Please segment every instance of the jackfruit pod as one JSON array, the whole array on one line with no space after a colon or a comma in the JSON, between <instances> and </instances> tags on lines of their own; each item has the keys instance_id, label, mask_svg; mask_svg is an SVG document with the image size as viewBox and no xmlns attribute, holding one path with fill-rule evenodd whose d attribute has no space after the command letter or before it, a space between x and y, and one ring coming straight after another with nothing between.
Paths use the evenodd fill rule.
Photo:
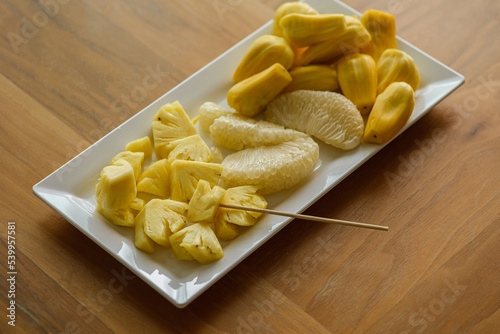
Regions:
<instances>
[{"instance_id":1,"label":"jackfruit pod","mask_svg":"<svg viewBox=\"0 0 500 334\"><path fill-rule=\"evenodd\" d=\"M359 20L353 17L345 16L347 26L345 31L341 34L333 38L310 46L302 55L299 62L304 65L319 63L333 62L346 55L358 52L360 48L371 42L371 37L367 30L363 26Z\"/></svg>"},{"instance_id":2,"label":"jackfruit pod","mask_svg":"<svg viewBox=\"0 0 500 334\"><path fill-rule=\"evenodd\" d=\"M377 93L381 94L391 83L400 81L408 83L415 92L419 86L420 78L419 71L412 57L403 51L395 49L387 49L382 54L377 64L378 84Z\"/></svg>"},{"instance_id":3,"label":"jackfruit pod","mask_svg":"<svg viewBox=\"0 0 500 334\"><path fill-rule=\"evenodd\" d=\"M281 37L270 35L265 35L258 38L254 41L246 52L235 71L233 75L233 80L237 83L268 68L270 66L276 63L283 65L287 69L293 65L294 59L294 52L286 40Z\"/></svg>"},{"instance_id":4,"label":"jackfruit pod","mask_svg":"<svg viewBox=\"0 0 500 334\"><path fill-rule=\"evenodd\" d=\"M365 129L364 138L365 142L384 144L397 135L407 122L411 115L415 104L414 92L411 86L404 82L394 82L388 86L384 92L377 96L375 103L371 112L368 117L367 123Z\"/></svg>"},{"instance_id":5,"label":"jackfruit pod","mask_svg":"<svg viewBox=\"0 0 500 334\"><path fill-rule=\"evenodd\" d=\"M318 43L335 37L343 33L346 29L346 25L345 16L341 14L330 14L308 15L295 13L284 16L280 21L280 23L286 38L298 47L303 47Z\"/></svg>"},{"instance_id":6,"label":"jackfruit pod","mask_svg":"<svg viewBox=\"0 0 500 334\"><path fill-rule=\"evenodd\" d=\"M289 72L292 78L292 82L283 90L283 93L299 90L336 91L339 87L337 72L334 67L327 65L309 65L307 66L300 66L292 68Z\"/></svg>"},{"instance_id":7,"label":"jackfruit pod","mask_svg":"<svg viewBox=\"0 0 500 334\"><path fill-rule=\"evenodd\" d=\"M354 103L362 115L368 114L372 108L376 98L377 92L377 70L376 63L370 55L356 53L344 57L339 60L337 64L338 81L343 94L352 102Z\"/></svg>"},{"instance_id":8,"label":"jackfruit pod","mask_svg":"<svg viewBox=\"0 0 500 334\"><path fill-rule=\"evenodd\" d=\"M285 37L283 30L280 24L280 20L285 16L294 13L298 13L308 15L316 15L319 13L308 4L304 2L300 2L296 1L297 2L287 2L281 5L276 11L274 17L273 23L271 29L271 34L276 36Z\"/></svg>"},{"instance_id":9,"label":"jackfruit pod","mask_svg":"<svg viewBox=\"0 0 500 334\"><path fill-rule=\"evenodd\" d=\"M267 104L283 90L292 80L291 76L283 65L276 63L265 70L250 77L236 84L228 91L227 98L228 105L239 113L249 117L253 117L263 110Z\"/></svg>"},{"instance_id":10,"label":"jackfruit pod","mask_svg":"<svg viewBox=\"0 0 500 334\"><path fill-rule=\"evenodd\" d=\"M372 56L376 63L378 61L383 52L387 49L397 49L396 28L395 17L391 14L376 10L368 10L362 14L360 20L364 27L367 29L371 36L371 42L362 48L361 52Z\"/></svg>"}]
</instances>

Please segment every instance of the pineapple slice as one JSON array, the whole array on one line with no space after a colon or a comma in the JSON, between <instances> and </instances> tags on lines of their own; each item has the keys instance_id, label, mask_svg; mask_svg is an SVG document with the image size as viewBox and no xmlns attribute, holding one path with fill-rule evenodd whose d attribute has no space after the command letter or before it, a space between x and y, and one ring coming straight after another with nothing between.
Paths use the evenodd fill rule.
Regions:
<instances>
[{"instance_id":1,"label":"pineapple slice","mask_svg":"<svg viewBox=\"0 0 500 334\"><path fill-rule=\"evenodd\" d=\"M170 182L168 168L168 164L166 159L162 159L155 162L144 171L141 175L138 181L137 186L138 191L147 193L159 196L165 198L169 198L170 188Z\"/></svg>"},{"instance_id":2,"label":"pineapple slice","mask_svg":"<svg viewBox=\"0 0 500 334\"><path fill-rule=\"evenodd\" d=\"M130 163L131 166L133 167L135 179L137 180L141 171L143 162L144 160L144 153L142 152L138 152L124 151L119 153L112 159L111 163L113 164L117 161L121 159L125 160Z\"/></svg>"},{"instance_id":3,"label":"pineapple slice","mask_svg":"<svg viewBox=\"0 0 500 334\"><path fill-rule=\"evenodd\" d=\"M162 159L167 158L169 154L175 147L172 142L198 133L192 122L179 102L175 101L174 103L164 105L157 113L152 123L152 127L154 140L154 147L157 158Z\"/></svg>"},{"instance_id":4,"label":"pineapple slice","mask_svg":"<svg viewBox=\"0 0 500 334\"><path fill-rule=\"evenodd\" d=\"M129 204L129 208L133 210L140 211L142 210L146 203L142 198L137 197L132 200L133 201Z\"/></svg>"},{"instance_id":5,"label":"pineapple slice","mask_svg":"<svg viewBox=\"0 0 500 334\"><path fill-rule=\"evenodd\" d=\"M253 186L240 186L227 189L221 203L238 205L250 207L263 208L267 208L267 203L263 196L257 194L258 187ZM223 212L217 217L225 222L241 226L254 226L258 219L263 213L242 210L219 208ZM219 220L219 225L223 225Z\"/></svg>"},{"instance_id":6,"label":"pineapple slice","mask_svg":"<svg viewBox=\"0 0 500 334\"><path fill-rule=\"evenodd\" d=\"M214 223L214 231L217 237L221 240L228 241L232 240L237 237L240 233L240 229L238 225L229 222L224 219L224 213L223 208L218 208Z\"/></svg>"},{"instance_id":7,"label":"pineapple slice","mask_svg":"<svg viewBox=\"0 0 500 334\"><path fill-rule=\"evenodd\" d=\"M118 159L113 166L112 164L103 168L100 174L100 179L95 188L95 194L97 205L96 210L115 225L126 226L134 226L134 218L129 206L136 196L136 189L134 171L130 163L122 159Z\"/></svg>"},{"instance_id":8,"label":"pineapple slice","mask_svg":"<svg viewBox=\"0 0 500 334\"><path fill-rule=\"evenodd\" d=\"M222 163L224 159L224 157L222 151L217 147L213 146L211 147L210 147L212 158L210 161L210 162L215 163Z\"/></svg>"},{"instance_id":9,"label":"pineapple slice","mask_svg":"<svg viewBox=\"0 0 500 334\"><path fill-rule=\"evenodd\" d=\"M131 209L127 208L128 209L120 209L112 210L104 208L97 204L96 210L100 213L112 223L119 226L132 227L135 225L134 219L134 215Z\"/></svg>"},{"instance_id":10,"label":"pineapple slice","mask_svg":"<svg viewBox=\"0 0 500 334\"><path fill-rule=\"evenodd\" d=\"M149 136L145 136L143 137L128 143L126 146L126 151L137 152L143 152L144 154L144 158L147 158L152 156L152 148L151 141Z\"/></svg>"},{"instance_id":11,"label":"pineapple slice","mask_svg":"<svg viewBox=\"0 0 500 334\"><path fill-rule=\"evenodd\" d=\"M142 224L145 234L154 241L159 244L166 247L170 246L169 239L170 235L182 229L186 224L186 219L183 213L187 210L188 204L169 200L153 199L148 202L137 216L136 219L136 224Z\"/></svg>"},{"instance_id":12,"label":"pineapple slice","mask_svg":"<svg viewBox=\"0 0 500 334\"><path fill-rule=\"evenodd\" d=\"M219 181L223 168L222 164L209 163L196 161L178 160L174 160L171 165L171 199L183 202L187 202L190 200L194 193L199 180L203 179L209 182L210 186L215 186Z\"/></svg>"},{"instance_id":13,"label":"pineapple slice","mask_svg":"<svg viewBox=\"0 0 500 334\"><path fill-rule=\"evenodd\" d=\"M223 257L223 250L215 234L208 224L202 223L196 223L185 228L171 235L169 239L173 250L179 260L196 260L201 264L208 264L217 260Z\"/></svg>"},{"instance_id":14,"label":"pineapple slice","mask_svg":"<svg viewBox=\"0 0 500 334\"><path fill-rule=\"evenodd\" d=\"M110 210L127 209L132 201L136 196L136 186L134 172L133 168L129 162L120 158L112 165L107 166L103 168L100 174L100 179L96 186L95 191L97 205L104 209Z\"/></svg>"},{"instance_id":15,"label":"pineapple slice","mask_svg":"<svg viewBox=\"0 0 500 334\"><path fill-rule=\"evenodd\" d=\"M201 179L198 183L195 191L189 203L187 214L187 220L193 223L198 222L212 223L214 221L218 206L222 199L226 190L216 185L212 189L208 181Z\"/></svg>"},{"instance_id":16,"label":"pineapple slice","mask_svg":"<svg viewBox=\"0 0 500 334\"><path fill-rule=\"evenodd\" d=\"M155 249L155 244L153 240L145 233L144 228L144 224L145 220L141 218L139 218L139 214L137 218L136 216L135 225L135 236L134 243L136 247L148 253L153 253Z\"/></svg>"},{"instance_id":17,"label":"pineapple slice","mask_svg":"<svg viewBox=\"0 0 500 334\"><path fill-rule=\"evenodd\" d=\"M211 160L212 156L210 150L204 141L199 134L194 135L190 136L184 138L173 141L170 144L171 147L175 147L169 154L167 159L169 163L170 163L177 159L182 160L186 160L208 162Z\"/></svg>"}]
</instances>

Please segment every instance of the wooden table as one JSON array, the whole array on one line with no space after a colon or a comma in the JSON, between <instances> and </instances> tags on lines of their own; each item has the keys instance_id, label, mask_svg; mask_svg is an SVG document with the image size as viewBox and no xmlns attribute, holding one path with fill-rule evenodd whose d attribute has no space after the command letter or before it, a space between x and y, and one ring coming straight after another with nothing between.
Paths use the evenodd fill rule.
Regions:
<instances>
[{"instance_id":1,"label":"wooden table","mask_svg":"<svg viewBox=\"0 0 500 334\"><path fill-rule=\"evenodd\" d=\"M272 18L282 0L241 1L237 0L187 0L127 2L50 0L40 2L23 0L0 2L0 25L1 195L1 310L0 333L439 333L500 333L500 134L500 42L500 1L473 1L350 0L345 2L360 12L372 8L393 12L397 19L398 35L465 76L467 82L388 146L307 210L307 214L389 225L389 233L295 220L187 307L179 310L32 194L33 185ZM7 273L8 225L15 226L16 277L14 298L7 296L11 286ZM144 77L153 71L156 76L146 89L130 98L133 90L144 85ZM16 301L15 327L8 325L9 301ZM127 101L121 113L109 113L118 101Z\"/></svg>"}]
</instances>

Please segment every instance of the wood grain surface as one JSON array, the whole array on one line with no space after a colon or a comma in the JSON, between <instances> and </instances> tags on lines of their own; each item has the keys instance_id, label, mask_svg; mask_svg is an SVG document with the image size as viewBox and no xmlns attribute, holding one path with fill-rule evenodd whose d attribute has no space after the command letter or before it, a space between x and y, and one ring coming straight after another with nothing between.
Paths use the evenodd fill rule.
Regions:
<instances>
[{"instance_id":1,"label":"wood grain surface","mask_svg":"<svg viewBox=\"0 0 500 334\"><path fill-rule=\"evenodd\" d=\"M434 109L307 210L305 214L388 225L389 233L295 220L183 310L178 309L32 194L32 186L269 20L283 0L151 0L135 1L5 0L0 2L0 235L1 247L0 272L0 333L500 333L500 42L500 2L493 0L472 1L442 0L345 0L348 5L361 12L374 7L396 15L398 35L465 76L467 82ZM16 242L15 327L9 325L8 236L8 222L15 222ZM158 74L143 95L129 96L151 71ZM121 113L111 112L121 102Z\"/></svg>"}]
</instances>

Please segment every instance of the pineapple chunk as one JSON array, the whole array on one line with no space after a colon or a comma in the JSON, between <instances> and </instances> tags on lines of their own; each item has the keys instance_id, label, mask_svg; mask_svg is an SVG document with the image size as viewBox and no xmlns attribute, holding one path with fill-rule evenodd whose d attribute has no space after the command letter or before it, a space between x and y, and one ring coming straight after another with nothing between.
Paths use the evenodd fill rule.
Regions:
<instances>
[{"instance_id":1,"label":"pineapple chunk","mask_svg":"<svg viewBox=\"0 0 500 334\"><path fill-rule=\"evenodd\" d=\"M131 166L133 167L135 179L137 180L141 171L142 167L142 164L144 160L144 153L142 152L138 152L124 151L119 153L112 159L111 164L115 164L115 162L121 159L125 160L130 163Z\"/></svg>"},{"instance_id":2,"label":"pineapple chunk","mask_svg":"<svg viewBox=\"0 0 500 334\"><path fill-rule=\"evenodd\" d=\"M145 233L144 228L144 220L143 218L139 218L139 214L136 218L135 223L135 236L134 243L136 247L148 253L153 253L155 249L155 245L153 240Z\"/></svg>"},{"instance_id":3,"label":"pineapple chunk","mask_svg":"<svg viewBox=\"0 0 500 334\"><path fill-rule=\"evenodd\" d=\"M214 223L214 231L217 237L221 240L228 241L232 240L238 236L240 232L240 229L238 225L229 222L224 219L224 213L223 208L218 208Z\"/></svg>"},{"instance_id":4,"label":"pineapple chunk","mask_svg":"<svg viewBox=\"0 0 500 334\"><path fill-rule=\"evenodd\" d=\"M146 202L142 199L138 197L137 197L132 200L132 201L129 205L130 209L138 211L141 211L143 208Z\"/></svg>"},{"instance_id":5,"label":"pineapple chunk","mask_svg":"<svg viewBox=\"0 0 500 334\"><path fill-rule=\"evenodd\" d=\"M98 203L96 210L100 213L112 223L119 226L133 227L135 223L134 220L134 216L131 209L118 209L112 210L101 207Z\"/></svg>"},{"instance_id":6,"label":"pineapple chunk","mask_svg":"<svg viewBox=\"0 0 500 334\"><path fill-rule=\"evenodd\" d=\"M178 160L174 160L171 165L171 199L187 203L190 200L194 193L199 180L203 179L209 182L210 186L214 186L219 182L223 167L221 164L208 163L196 161Z\"/></svg>"},{"instance_id":7,"label":"pineapple chunk","mask_svg":"<svg viewBox=\"0 0 500 334\"><path fill-rule=\"evenodd\" d=\"M212 223L214 221L218 206L222 199L226 190L216 185L212 189L208 181L201 179L198 183L195 191L189 203L187 214L187 218L191 223L200 222Z\"/></svg>"},{"instance_id":8,"label":"pineapple chunk","mask_svg":"<svg viewBox=\"0 0 500 334\"><path fill-rule=\"evenodd\" d=\"M112 165L107 166L103 168L100 174L100 179L95 188L95 195L98 206L104 210L110 210L127 209L132 201L136 196L136 186L134 172L133 168L129 162L120 158Z\"/></svg>"},{"instance_id":9,"label":"pineapple chunk","mask_svg":"<svg viewBox=\"0 0 500 334\"><path fill-rule=\"evenodd\" d=\"M154 147L157 158L162 159L167 158L169 154L175 147L171 145L171 142L180 139L193 135L199 134L188 116L179 102L175 101L174 103L163 105L157 113L152 123L154 142Z\"/></svg>"},{"instance_id":10,"label":"pineapple chunk","mask_svg":"<svg viewBox=\"0 0 500 334\"><path fill-rule=\"evenodd\" d=\"M263 208L267 208L267 203L263 196L257 194L258 187L253 186L240 186L227 189L221 203L238 205L250 207ZM222 211L219 218L227 222L241 226L253 226L257 221L257 219L263 214L256 212L241 210L220 208Z\"/></svg>"},{"instance_id":11,"label":"pineapple chunk","mask_svg":"<svg viewBox=\"0 0 500 334\"><path fill-rule=\"evenodd\" d=\"M146 204L136 218L136 224L141 224L147 236L160 245L167 247L169 246L169 236L183 228L186 224L184 213L187 209L188 204L169 200L153 199Z\"/></svg>"},{"instance_id":12,"label":"pineapple chunk","mask_svg":"<svg viewBox=\"0 0 500 334\"><path fill-rule=\"evenodd\" d=\"M222 151L217 147L214 146L210 147L212 158L210 161L210 162L215 163L223 163L221 162L225 159L224 158Z\"/></svg>"},{"instance_id":13,"label":"pineapple chunk","mask_svg":"<svg viewBox=\"0 0 500 334\"><path fill-rule=\"evenodd\" d=\"M143 137L128 143L126 146L125 150L127 151L136 152L143 152L144 154L144 158L147 158L152 156L152 148L151 141L149 136L145 136Z\"/></svg>"},{"instance_id":14,"label":"pineapple chunk","mask_svg":"<svg viewBox=\"0 0 500 334\"><path fill-rule=\"evenodd\" d=\"M168 162L171 163L172 161L177 159L182 160L201 161L205 162L209 162L212 158L210 150L204 141L199 134L198 134L176 140L171 142L169 146L174 147L168 156Z\"/></svg>"},{"instance_id":15,"label":"pineapple chunk","mask_svg":"<svg viewBox=\"0 0 500 334\"><path fill-rule=\"evenodd\" d=\"M97 205L96 210L115 225L126 226L134 226L134 218L129 206L136 196L136 189L134 173L132 166L126 160L120 159L113 164L103 168L100 174L100 179L95 188L95 194Z\"/></svg>"},{"instance_id":16,"label":"pineapple chunk","mask_svg":"<svg viewBox=\"0 0 500 334\"><path fill-rule=\"evenodd\" d=\"M190 260L195 259L201 264L208 264L217 260L223 257L223 250L219 242L212 229L206 223L196 223L185 228L171 235L169 239L173 250L179 260Z\"/></svg>"},{"instance_id":17,"label":"pineapple chunk","mask_svg":"<svg viewBox=\"0 0 500 334\"><path fill-rule=\"evenodd\" d=\"M157 161L147 168L141 175L138 181L137 186L137 190L141 192L149 193L155 195L165 198L169 198L170 188L170 182L168 168L168 164L165 158Z\"/></svg>"}]
</instances>

